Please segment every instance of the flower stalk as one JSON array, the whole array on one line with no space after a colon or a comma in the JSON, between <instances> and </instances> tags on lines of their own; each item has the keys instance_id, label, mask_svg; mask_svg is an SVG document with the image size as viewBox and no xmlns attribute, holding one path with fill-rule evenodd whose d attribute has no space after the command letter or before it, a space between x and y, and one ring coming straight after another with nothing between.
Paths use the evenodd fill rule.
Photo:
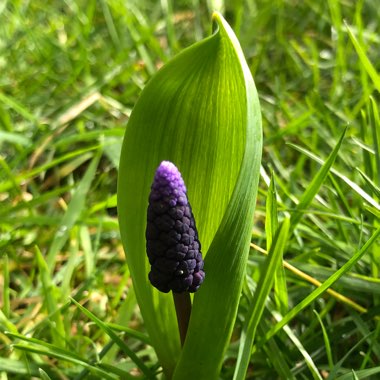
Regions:
<instances>
[{"instance_id":1,"label":"flower stalk","mask_svg":"<svg viewBox=\"0 0 380 380\"><path fill-rule=\"evenodd\" d=\"M192 308L190 295L188 292L180 293L174 293L173 291L173 296L176 312L178 327L180 336L181 346L185 345L184 344L187 333L191 312L191 308Z\"/></svg>"}]
</instances>

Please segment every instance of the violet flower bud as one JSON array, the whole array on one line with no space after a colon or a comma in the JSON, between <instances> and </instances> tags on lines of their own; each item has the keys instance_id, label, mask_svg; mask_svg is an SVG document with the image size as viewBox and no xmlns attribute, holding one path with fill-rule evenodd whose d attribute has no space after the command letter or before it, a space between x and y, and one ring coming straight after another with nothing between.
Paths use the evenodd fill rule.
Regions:
<instances>
[{"instance_id":1,"label":"violet flower bud","mask_svg":"<svg viewBox=\"0 0 380 380\"><path fill-rule=\"evenodd\" d=\"M203 270L204 263L202 257L200 244L193 214L187 196L186 187L179 171L175 165L168 161L163 161L157 168L151 189L147 214L146 241L147 254L151 265L151 270L148 276L151 283L159 290L166 293L171 290L176 293L196 291L204 280L205 274Z\"/></svg>"}]
</instances>

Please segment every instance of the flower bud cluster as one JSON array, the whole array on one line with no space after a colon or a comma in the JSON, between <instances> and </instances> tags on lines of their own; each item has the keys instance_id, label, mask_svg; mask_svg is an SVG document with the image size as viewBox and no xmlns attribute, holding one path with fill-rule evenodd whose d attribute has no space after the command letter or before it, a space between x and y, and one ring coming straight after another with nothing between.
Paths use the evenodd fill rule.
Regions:
<instances>
[{"instance_id":1,"label":"flower bud cluster","mask_svg":"<svg viewBox=\"0 0 380 380\"><path fill-rule=\"evenodd\" d=\"M186 187L179 171L175 165L168 161L163 161L159 166L156 171L149 198L149 204L147 212L146 245L151 270L148 276L152 285L162 292L167 292L171 290L176 293L187 292L195 292L203 282L205 276L200 244L194 218L190 204L188 200Z\"/></svg>"}]
</instances>

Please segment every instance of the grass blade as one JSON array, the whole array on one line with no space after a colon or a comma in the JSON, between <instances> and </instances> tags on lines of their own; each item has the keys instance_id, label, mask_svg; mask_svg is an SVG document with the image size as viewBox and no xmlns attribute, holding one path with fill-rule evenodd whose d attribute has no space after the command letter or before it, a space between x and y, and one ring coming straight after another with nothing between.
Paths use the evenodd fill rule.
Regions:
<instances>
[{"instance_id":1,"label":"grass blade","mask_svg":"<svg viewBox=\"0 0 380 380\"><path fill-rule=\"evenodd\" d=\"M342 276L338 281L338 283L346 284L347 287L372 294L373 292L380 293L380 289L375 291L373 286L377 286L380 280L377 281L372 278L367 277L364 281L360 281L354 276L348 276L348 278ZM309 270L313 275L316 270L314 266L311 266L297 263L298 268L291 264L287 261L283 260L283 266L298 277L318 287L323 284L315 278L300 270L298 267L310 269ZM349 306L362 313L366 313L368 310L350 299L331 289L327 289L326 292L339 301ZM327 278L336 270L328 270L318 267L317 273L320 277ZM251 244L251 247L259 252L267 255L267 252L254 244Z\"/></svg>"},{"instance_id":2,"label":"grass blade","mask_svg":"<svg viewBox=\"0 0 380 380\"><path fill-rule=\"evenodd\" d=\"M109 371L105 371L95 366L88 364L85 360L76 358L72 356L70 352L66 353L62 353L54 350L55 349L49 349L37 347L31 345L21 344L15 344L12 346L16 349L35 354L43 355L54 358L74 364L82 366L88 369L92 373L98 376L103 379L113 380L118 379L114 376L110 376Z\"/></svg>"},{"instance_id":3,"label":"grass blade","mask_svg":"<svg viewBox=\"0 0 380 380\"><path fill-rule=\"evenodd\" d=\"M52 380L44 370L40 368L39 370L40 378L43 380Z\"/></svg>"},{"instance_id":4,"label":"grass blade","mask_svg":"<svg viewBox=\"0 0 380 380\"><path fill-rule=\"evenodd\" d=\"M326 354L328 361L329 367L329 369L331 372L334 366L334 365L329 337L327 333L326 329L322 320L320 316L315 309L314 311L313 311L317 318L320 324L322 330L325 347Z\"/></svg>"},{"instance_id":5,"label":"grass blade","mask_svg":"<svg viewBox=\"0 0 380 380\"><path fill-rule=\"evenodd\" d=\"M58 305L57 298L59 297L60 293L52 281L48 267L45 261L43 256L38 247L35 248L36 254L36 258L38 265L40 278L42 286L42 291L43 297L45 301L47 310L51 320L52 320L51 327L51 333L54 344L58 347L65 347L65 338L66 334L61 314Z\"/></svg>"},{"instance_id":6,"label":"grass blade","mask_svg":"<svg viewBox=\"0 0 380 380\"><path fill-rule=\"evenodd\" d=\"M322 380L322 377L319 372L313 360L309 354L300 341L291 329L290 327L286 326L285 325L284 329L290 339L299 351L304 358L306 364L315 380Z\"/></svg>"},{"instance_id":7,"label":"grass blade","mask_svg":"<svg viewBox=\"0 0 380 380\"><path fill-rule=\"evenodd\" d=\"M290 222L290 231L293 231L296 226L302 217L302 210L306 210L311 203L317 193L328 175L331 168L338 154L341 145L345 135L347 127L343 132L339 140L334 149L329 156L321 168L315 176L306 190L303 194L294 212L291 217Z\"/></svg>"},{"instance_id":8,"label":"grass blade","mask_svg":"<svg viewBox=\"0 0 380 380\"><path fill-rule=\"evenodd\" d=\"M360 380L364 380L368 379L372 376L377 375L380 373L380 366L379 366L368 369L349 372L347 372L347 373L336 378L336 380L356 380L356 379Z\"/></svg>"},{"instance_id":9,"label":"grass blade","mask_svg":"<svg viewBox=\"0 0 380 380\"><path fill-rule=\"evenodd\" d=\"M353 352L369 338L373 333L371 333L359 340L354 346L350 347L350 348L346 353L336 364L332 370L327 378L327 380L334 380L337 378L337 374L339 370L341 370L343 364Z\"/></svg>"},{"instance_id":10,"label":"grass blade","mask_svg":"<svg viewBox=\"0 0 380 380\"><path fill-rule=\"evenodd\" d=\"M380 235L380 227L373 234L367 242L363 245L361 249L356 252L342 267L333 274L324 282L308 296L306 297L288 313L284 316L282 320L269 330L260 344L261 345L272 337L282 328L294 318L299 312L305 308L322 294L329 288L341 277L351 269L353 265L359 261L362 257L376 241Z\"/></svg>"},{"instance_id":11,"label":"grass blade","mask_svg":"<svg viewBox=\"0 0 380 380\"><path fill-rule=\"evenodd\" d=\"M338 171L332 168L331 169L331 173L343 180L350 187L362 198L378 210L380 211L380 204L372 197L353 181L349 179L349 178ZM314 160L319 163L324 164L324 161L308 150L291 143L288 143L288 145L306 155Z\"/></svg>"},{"instance_id":12,"label":"grass blade","mask_svg":"<svg viewBox=\"0 0 380 380\"><path fill-rule=\"evenodd\" d=\"M286 353L283 353L280 347L274 339L270 339L264 347L268 359L276 370L281 379L296 380L294 375L289 367L287 360ZM258 326L258 332L260 335L264 335L265 331L261 323ZM273 353L278 353L274 356Z\"/></svg>"},{"instance_id":13,"label":"grass blade","mask_svg":"<svg viewBox=\"0 0 380 380\"><path fill-rule=\"evenodd\" d=\"M11 375L20 375L29 376L38 376L38 366L33 363L26 364L20 360L17 360L8 358L4 358L0 357L0 372L8 374L8 379L11 378Z\"/></svg>"},{"instance_id":14,"label":"grass blade","mask_svg":"<svg viewBox=\"0 0 380 380\"><path fill-rule=\"evenodd\" d=\"M266 203L266 213L265 226L267 246L267 250L269 253L272 242L277 231L278 225L277 197L277 193L275 184L274 173L272 173L271 179L269 187L268 192ZM275 302L277 306L279 311L283 314L287 313L288 307L288 295L286 283L286 277L285 270L282 264L282 260L281 260L277 269L276 269L274 281L274 292Z\"/></svg>"},{"instance_id":15,"label":"grass blade","mask_svg":"<svg viewBox=\"0 0 380 380\"><path fill-rule=\"evenodd\" d=\"M5 254L3 257L3 293L2 297L3 299L3 303L2 307L5 318L9 319L10 315L10 283L9 264L8 255Z\"/></svg>"},{"instance_id":16,"label":"grass blade","mask_svg":"<svg viewBox=\"0 0 380 380\"><path fill-rule=\"evenodd\" d=\"M365 181L374 194L380 199L380 187L376 186L376 185L363 171L358 168L355 169L358 171Z\"/></svg>"},{"instance_id":17,"label":"grass blade","mask_svg":"<svg viewBox=\"0 0 380 380\"><path fill-rule=\"evenodd\" d=\"M113 340L122 350L126 355L132 359L132 360L148 379L154 379L155 377L151 371L143 362L119 337L113 330L93 314L85 308L72 298L71 297L71 301L89 318Z\"/></svg>"},{"instance_id":18,"label":"grass blade","mask_svg":"<svg viewBox=\"0 0 380 380\"><path fill-rule=\"evenodd\" d=\"M93 158L83 178L74 192L72 199L63 218L47 255L47 263L50 273L52 273L55 265L56 256L67 240L70 231L78 219L84 208L87 195L95 175L96 171L101 155L100 152Z\"/></svg>"},{"instance_id":19,"label":"grass blade","mask_svg":"<svg viewBox=\"0 0 380 380\"><path fill-rule=\"evenodd\" d=\"M272 172L271 178L268 190L267 198L266 203L266 213L265 226L267 247L267 251L269 251L273 240L277 231L278 225L277 197L277 193L275 184L274 173Z\"/></svg>"},{"instance_id":20,"label":"grass blade","mask_svg":"<svg viewBox=\"0 0 380 380\"><path fill-rule=\"evenodd\" d=\"M265 306L265 303L271 289L276 269L281 261L287 243L289 228L289 220L287 217L283 222L274 239L267 259L258 283L254 296L250 305L245 324L241 335L238 355L236 367L234 375L234 380L244 379L250 360L252 346L255 336L256 330Z\"/></svg>"},{"instance_id":21,"label":"grass blade","mask_svg":"<svg viewBox=\"0 0 380 380\"><path fill-rule=\"evenodd\" d=\"M375 166L374 164L375 169L375 173L377 173L377 177L375 178L376 174L374 174L374 182L375 180L380 187L380 123L379 110L376 102L374 98L370 96L370 103L371 109L370 116L371 124L370 122L372 133L372 137L374 154Z\"/></svg>"},{"instance_id":22,"label":"grass blade","mask_svg":"<svg viewBox=\"0 0 380 380\"><path fill-rule=\"evenodd\" d=\"M372 79L374 85L379 92L380 92L380 77L376 70L368 58L360 44L354 35L351 29L345 21L345 25L352 43L353 44L361 62L370 78Z\"/></svg>"}]
</instances>

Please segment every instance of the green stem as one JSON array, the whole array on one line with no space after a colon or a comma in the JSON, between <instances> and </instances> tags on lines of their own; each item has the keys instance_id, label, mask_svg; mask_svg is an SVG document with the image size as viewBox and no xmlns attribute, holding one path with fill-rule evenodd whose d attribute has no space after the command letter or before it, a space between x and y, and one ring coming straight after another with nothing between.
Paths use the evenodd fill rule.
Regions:
<instances>
[{"instance_id":1,"label":"green stem","mask_svg":"<svg viewBox=\"0 0 380 380\"><path fill-rule=\"evenodd\" d=\"M191 306L192 308L190 295L188 292L178 293L173 292L173 296L176 312L179 331L180 335L181 345L183 347L186 336L189 322L191 313Z\"/></svg>"}]
</instances>

